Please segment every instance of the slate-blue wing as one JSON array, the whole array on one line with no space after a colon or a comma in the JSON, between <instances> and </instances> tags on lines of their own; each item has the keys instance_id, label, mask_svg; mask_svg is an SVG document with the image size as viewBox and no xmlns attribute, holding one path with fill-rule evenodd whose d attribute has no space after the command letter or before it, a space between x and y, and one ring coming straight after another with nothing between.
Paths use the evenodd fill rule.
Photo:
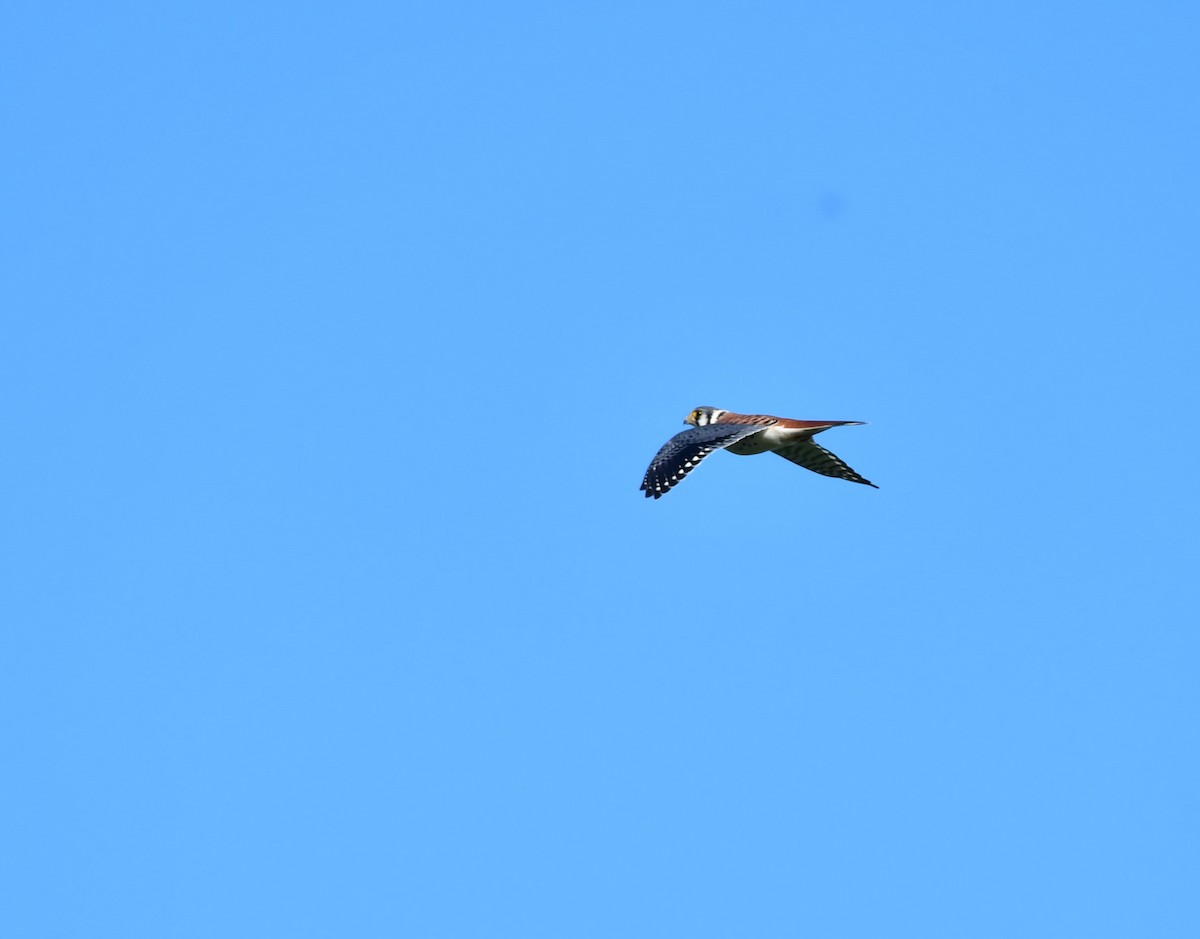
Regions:
<instances>
[{"instance_id":1,"label":"slate-blue wing","mask_svg":"<svg viewBox=\"0 0 1200 939\"><path fill-rule=\"evenodd\" d=\"M767 426L726 423L714 423L684 431L671 438L660 450L651 463L645 475L641 488L647 497L659 498L676 485L709 454L765 430Z\"/></svg>"}]
</instances>

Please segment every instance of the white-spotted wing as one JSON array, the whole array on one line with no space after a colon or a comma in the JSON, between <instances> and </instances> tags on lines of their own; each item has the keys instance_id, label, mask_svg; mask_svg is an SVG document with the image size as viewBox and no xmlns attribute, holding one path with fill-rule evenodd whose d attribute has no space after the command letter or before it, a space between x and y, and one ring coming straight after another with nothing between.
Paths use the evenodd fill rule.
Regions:
<instances>
[{"instance_id":1,"label":"white-spotted wing","mask_svg":"<svg viewBox=\"0 0 1200 939\"><path fill-rule=\"evenodd\" d=\"M766 425L755 425L728 423L716 423L683 431L671 438L660 450L650 464L640 488L645 491L646 497L659 498L676 485L709 454L766 429Z\"/></svg>"}]
</instances>

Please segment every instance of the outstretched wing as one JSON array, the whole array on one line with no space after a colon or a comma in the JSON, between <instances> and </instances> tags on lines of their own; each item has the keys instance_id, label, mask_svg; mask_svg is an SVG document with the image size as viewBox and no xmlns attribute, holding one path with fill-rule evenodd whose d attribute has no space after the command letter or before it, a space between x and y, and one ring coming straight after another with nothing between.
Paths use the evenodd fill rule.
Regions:
<instances>
[{"instance_id":1,"label":"outstretched wing","mask_svg":"<svg viewBox=\"0 0 1200 939\"><path fill-rule=\"evenodd\" d=\"M813 440L809 438L777 449L773 452L794 463L817 473L879 488L856 472L852 468L833 453L816 444Z\"/></svg>"},{"instance_id":2,"label":"outstretched wing","mask_svg":"<svg viewBox=\"0 0 1200 939\"><path fill-rule=\"evenodd\" d=\"M660 450L650 464L640 488L645 491L646 497L659 498L676 485L709 454L762 431L769 425L756 425L721 423L715 423L683 431L671 438Z\"/></svg>"}]
</instances>

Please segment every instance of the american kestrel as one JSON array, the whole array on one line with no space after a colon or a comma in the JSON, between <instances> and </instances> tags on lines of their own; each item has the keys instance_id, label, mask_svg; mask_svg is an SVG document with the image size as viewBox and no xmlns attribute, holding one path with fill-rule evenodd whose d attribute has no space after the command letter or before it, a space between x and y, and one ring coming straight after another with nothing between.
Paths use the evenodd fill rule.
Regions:
<instances>
[{"instance_id":1,"label":"american kestrel","mask_svg":"<svg viewBox=\"0 0 1200 939\"><path fill-rule=\"evenodd\" d=\"M709 454L721 448L738 455L752 455L770 451L796 464L820 474L879 488L857 473L836 455L816 444L812 437L833 427L864 424L856 421L818 421L781 418L768 415L746 415L709 407L700 407L692 411L684 421L694 427L677 434L662 447L649 466L641 486L647 497L659 498L676 485Z\"/></svg>"}]
</instances>

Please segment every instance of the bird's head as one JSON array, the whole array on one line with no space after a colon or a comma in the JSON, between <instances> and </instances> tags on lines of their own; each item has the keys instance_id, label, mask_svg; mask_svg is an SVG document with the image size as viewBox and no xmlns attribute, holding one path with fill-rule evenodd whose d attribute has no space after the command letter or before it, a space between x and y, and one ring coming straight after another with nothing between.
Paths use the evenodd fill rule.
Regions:
<instances>
[{"instance_id":1,"label":"bird's head","mask_svg":"<svg viewBox=\"0 0 1200 939\"><path fill-rule=\"evenodd\" d=\"M719 422L720 418L727 412L721 409L710 407L698 407L691 412L685 420L684 423L698 427L706 426L706 425Z\"/></svg>"}]
</instances>

